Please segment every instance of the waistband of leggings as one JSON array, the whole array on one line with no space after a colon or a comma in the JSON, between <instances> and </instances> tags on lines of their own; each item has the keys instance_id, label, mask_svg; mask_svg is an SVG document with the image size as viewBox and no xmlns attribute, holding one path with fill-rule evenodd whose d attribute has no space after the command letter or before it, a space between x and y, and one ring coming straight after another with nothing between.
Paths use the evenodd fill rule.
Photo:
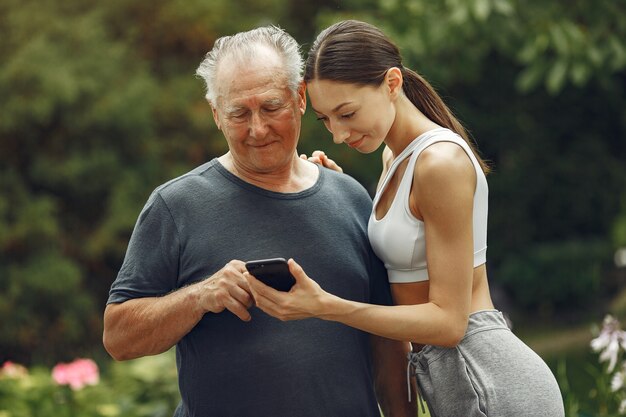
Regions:
<instances>
[{"instance_id":1,"label":"waistband of leggings","mask_svg":"<svg viewBox=\"0 0 626 417\"><path fill-rule=\"evenodd\" d=\"M467 329L464 337L460 343L461 343L470 335L483 331L502 329L509 330L509 327L501 311L493 309L489 310L481 310L470 314ZM428 357L433 355L437 356L449 348L438 347L431 345L425 345L420 352L408 352L407 375L407 386L409 394L409 403L411 400L411 388L410 383L411 377L421 373L428 372ZM419 379L416 382L418 398L423 408L423 402Z\"/></svg>"},{"instance_id":2,"label":"waistband of leggings","mask_svg":"<svg viewBox=\"0 0 626 417\"><path fill-rule=\"evenodd\" d=\"M465 335L459 343L460 344L468 337L473 334L483 331L502 329L509 330L509 327L501 311L493 309L490 310L482 310L471 313L468 320L468 324ZM417 362L425 360L424 356L433 351L445 350L446 348L431 345L427 345L417 352L409 352L409 361L417 365Z\"/></svg>"},{"instance_id":3,"label":"waistband of leggings","mask_svg":"<svg viewBox=\"0 0 626 417\"><path fill-rule=\"evenodd\" d=\"M489 310L480 310L469 315L468 324L464 338L465 338L477 331L499 328L510 329L501 311L493 309Z\"/></svg>"}]
</instances>

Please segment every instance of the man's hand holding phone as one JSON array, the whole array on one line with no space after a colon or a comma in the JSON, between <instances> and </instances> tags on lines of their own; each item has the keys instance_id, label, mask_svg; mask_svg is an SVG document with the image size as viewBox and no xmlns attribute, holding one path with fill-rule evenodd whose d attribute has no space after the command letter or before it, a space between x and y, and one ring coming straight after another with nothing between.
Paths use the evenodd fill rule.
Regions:
<instances>
[{"instance_id":1,"label":"man's hand holding phone","mask_svg":"<svg viewBox=\"0 0 626 417\"><path fill-rule=\"evenodd\" d=\"M336 297L324 291L315 281L308 277L301 267L291 258L287 263L289 273L295 279L295 284L290 285L288 291L280 291L266 285L250 273L244 274L250 286L257 307L266 313L283 321L295 320L312 317L321 317L325 312L325 303Z\"/></svg>"},{"instance_id":2,"label":"man's hand holding phone","mask_svg":"<svg viewBox=\"0 0 626 417\"><path fill-rule=\"evenodd\" d=\"M254 303L247 280L244 277L245 267L244 262L237 260L232 260L212 276L191 286L197 292L200 305L205 312L220 313L226 310L231 312L244 321L249 321L251 317L248 310Z\"/></svg>"}]
</instances>

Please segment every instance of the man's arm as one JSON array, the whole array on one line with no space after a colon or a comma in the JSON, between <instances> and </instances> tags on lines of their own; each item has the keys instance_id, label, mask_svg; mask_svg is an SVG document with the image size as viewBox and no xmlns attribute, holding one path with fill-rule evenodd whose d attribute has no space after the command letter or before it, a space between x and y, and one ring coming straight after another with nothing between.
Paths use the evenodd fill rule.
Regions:
<instances>
[{"instance_id":1,"label":"man's arm","mask_svg":"<svg viewBox=\"0 0 626 417\"><path fill-rule=\"evenodd\" d=\"M407 366L407 355L410 348L409 343L396 341L377 336L371 335L371 340L373 359L373 367L376 392L379 404L385 417L413 417L417 416L416 397L413 391L411 396L412 400L410 403L408 397L407 376L406 372Z\"/></svg>"},{"instance_id":2,"label":"man's arm","mask_svg":"<svg viewBox=\"0 0 626 417\"><path fill-rule=\"evenodd\" d=\"M246 270L243 262L234 260L228 263L225 267L209 278L161 297L149 297L133 299L122 303L108 305L105 310L104 321L103 344L111 356L117 360L127 360L149 355L159 354L171 348L195 326L207 312L218 313L228 310L245 322L251 319L248 309L252 304L252 300L247 282L242 274Z\"/></svg>"}]
</instances>

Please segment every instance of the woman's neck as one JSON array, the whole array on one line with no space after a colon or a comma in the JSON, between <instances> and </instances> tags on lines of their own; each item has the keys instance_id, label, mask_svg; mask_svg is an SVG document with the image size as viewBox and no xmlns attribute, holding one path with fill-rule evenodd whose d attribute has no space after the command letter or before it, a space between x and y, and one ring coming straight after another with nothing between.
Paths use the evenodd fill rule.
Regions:
<instances>
[{"instance_id":1,"label":"woman's neck","mask_svg":"<svg viewBox=\"0 0 626 417\"><path fill-rule=\"evenodd\" d=\"M429 119L405 96L401 95L396 102L396 114L394 122L385 140L386 145L390 148L393 154L394 158L399 154L416 138L427 131L440 127L442 127Z\"/></svg>"}]
</instances>

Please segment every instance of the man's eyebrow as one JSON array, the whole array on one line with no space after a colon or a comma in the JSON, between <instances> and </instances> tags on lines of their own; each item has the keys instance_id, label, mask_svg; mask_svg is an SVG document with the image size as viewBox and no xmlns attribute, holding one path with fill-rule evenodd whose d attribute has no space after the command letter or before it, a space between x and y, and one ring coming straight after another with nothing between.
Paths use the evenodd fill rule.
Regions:
<instances>
[{"instance_id":1,"label":"man's eyebrow","mask_svg":"<svg viewBox=\"0 0 626 417\"><path fill-rule=\"evenodd\" d=\"M225 106L225 112L234 112L239 111L246 108L244 107L246 106L238 105L231 105L229 106Z\"/></svg>"},{"instance_id":2,"label":"man's eyebrow","mask_svg":"<svg viewBox=\"0 0 626 417\"><path fill-rule=\"evenodd\" d=\"M283 104L285 102L280 98L270 98L263 101L263 104L268 105L272 105L279 106Z\"/></svg>"},{"instance_id":3,"label":"man's eyebrow","mask_svg":"<svg viewBox=\"0 0 626 417\"><path fill-rule=\"evenodd\" d=\"M241 105L237 104L239 105L233 105L229 106L224 109L225 113L229 114L236 113L242 111L247 110L247 106L245 105ZM264 105L275 106L280 106L284 104L284 100L280 98L269 98L264 100L263 100L262 104Z\"/></svg>"},{"instance_id":4,"label":"man's eyebrow","mask_svg":"<svg viewBox=\"0 0 626 417\"><path fill-rule=\"evenodd\" d=\"M338 112L343 106L353 103L349 101L340 104L331 110L331 113L335 113ZM322 114L320 113L322 112L317 111L312 105L311 107L314 112Z\"/></svg>"}]
</instances>

